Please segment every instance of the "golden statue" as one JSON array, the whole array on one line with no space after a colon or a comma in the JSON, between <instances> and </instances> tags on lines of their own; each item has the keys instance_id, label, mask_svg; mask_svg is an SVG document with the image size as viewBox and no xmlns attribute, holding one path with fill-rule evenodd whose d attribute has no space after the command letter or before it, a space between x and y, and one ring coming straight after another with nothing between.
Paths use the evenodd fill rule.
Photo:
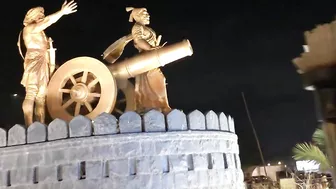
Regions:
<instances>
[{"instance_id":1,"label":"golden statue","mask_svg":"<svg viewBox=\"0 0 336 189\"><path fill-rule=\"evenodd\" d=\"M150 22L150 17L148 12L146 8L139 8L127 7L126 11L131 13L129 18L129 22L135 22L130 34L118 40L108 48L111 52L107 60L112 63L113 63L119 58L123 51L127 43L133 40L135 48L141 53L146 51L150 51L158 49L162 47L167 43L160 45L161 35L157 36L155 32L151 28L147 26ZM164 113L168 113L171 109L168 102L166 87L166 80L159 67L136 76L135 77L135 93L136 111L140 113L146 112L151 109L156 109Z\"/></svg>"},{"instance_id":2,"label":"golden statue","mask_svg":"<svg viewBox=\"0 0 336 189\"><path fill-rule=\"evenodd\" d=\"M44 30L59 20L63 15L67 15L76 12L77 4L73 1L69 2L65 1L62 6L61 10L51 15L45 16L43 7L36 7L29 10L26 14L23 22L24 28L22 32L25 46L27 50L24 58L22 55L20 47L20 39L18 42L20 53L24 60L24 71L21 83L25 88L26 94L22 107L24 113L25 123L28 126L33 123L34 103L35 105L35 115L38 122L45 123L45 99L47 91L47 87L50 77L54 71L55 67L55 50L52 46L52 42L51 38L47 39Z\"/></svg>"}]
</instances>

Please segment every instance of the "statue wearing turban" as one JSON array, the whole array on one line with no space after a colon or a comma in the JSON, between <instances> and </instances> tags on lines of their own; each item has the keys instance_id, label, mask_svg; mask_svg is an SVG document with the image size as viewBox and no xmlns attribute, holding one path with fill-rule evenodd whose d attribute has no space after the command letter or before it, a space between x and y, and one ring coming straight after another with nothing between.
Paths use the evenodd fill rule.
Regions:
<instances>
[{"instance_id":1,"label":"statue wearing turban","mask_svg":"<svg viewBox=\"0 0 336 189\"><path fill-rule=\"evenodd\" d=\"M18 42L20 53L24 60L24 71L21 83L26 88L26 95L22 107L25 119L25 125L30 126L33 122L34 103L35 105L35 114L38 122L45 123L45 100L49 78L54 70L54 65L49 65L55 61L50 59L51 57L49 43L45 34L44 30L51 25L59 20L63 15L67 15L76 12L77 4L72 0L69 4L65 1L60 11L57 12L48 16L45 16L43 7L36 7L29 10L26 14L23 22L24 28L22 32L25 46L27 50L24 57L21 52L20 45L20 39Z\"/></svg>"},{"instance_id":2,"label":"statue wearing turban","mask_svg":"<svg viewBox=\"0 0 336 189\"><path fill-rule=\"evenodd\" d=\"M141 52L154 50L162 47L166 44L160 45L161 35L157 37L157 36L153 29L147 26L150 22L150 17L148 13L146 8L139 8L127 7L126 11L131 13L129 18L129 22L135 21L130 34L121 38L111 45L108 49L108 56L103 57L111 63L114 63L121 55L127 43L133 40L135 48L141 53ZM168 102L166 87L166 80L163 74L159 68L156 68L145 73L135 76L135 93L136 111L139 113L143 113L148 111L152 109L156 109L164 113L168 113L171 109Z\"/></svg>"}]
</instances>

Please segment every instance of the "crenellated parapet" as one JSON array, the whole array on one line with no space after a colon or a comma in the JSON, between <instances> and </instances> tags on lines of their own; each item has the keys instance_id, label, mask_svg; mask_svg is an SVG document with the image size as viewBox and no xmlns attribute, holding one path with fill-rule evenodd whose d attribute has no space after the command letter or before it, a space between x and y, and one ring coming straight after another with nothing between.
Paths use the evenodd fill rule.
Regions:
<instances>
[{"instance_id":1,"label":"crenellated parapet","mask_svg":"<svg viewBox=\"0 0 336 189\"><path fill-rule=\"evenodd\" d=\"M197 110L186 115L181 110L174 110L166 116L157 111L153 110L142 116L134 112L127 112L117 118L110 114L104 113L92 120L80 115L74 118L68 123L59 119L55 119L47 126L38 122L34 123L27 128L21 125L15 125L7 132L1 128L0 133L0 143L2 147L0 153L0 188L60 188L64 189L81 188L170 188L202 188L206 187L235 188L243 188L243 175L239 155L238 139L234 131L234 121L232 117L210 111L204 114Z\"/></svg>"},{"instance_id":2,"label":"crenellated parapet","mask_svg":"<svg viewBox=\"0 0 336 189\"><path fill-rule=\"evenodd\" d=\"M127 112L120 116L119 120L111 114L103 113L93 120L91 120L84 116L80 115L72 119L68 124L64 121L60 119L53 120L48 126L38 122L34 123L27 128L20 124L14 125L7 133L4 129L0 128L0 147L20 145L36 143L56 140L70 138L119 134L149 132L160 132L183 131L189 130L192 131L200 131L204 130L211 131L220 131L234 133L234 119L230 116L227 117L224 113L217 114L212 111L207 112L205 115L197 110L194 111L186 115L181 111L175 109L166 116L165 116L160 112L153 110L141 116L135 112Z\"/></svg>"}]
</instances>

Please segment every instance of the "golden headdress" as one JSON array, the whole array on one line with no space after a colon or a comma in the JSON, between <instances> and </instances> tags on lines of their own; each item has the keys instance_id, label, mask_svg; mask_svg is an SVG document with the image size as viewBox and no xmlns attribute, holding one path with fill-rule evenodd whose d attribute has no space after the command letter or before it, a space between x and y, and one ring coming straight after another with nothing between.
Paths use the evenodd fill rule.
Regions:
<instances>
[{"instance_id":1,"label":"golden headdress","mask_svg":"<svg viewBox=\"0 0 336 189\"><path fill-rule=\"evenodd\" d=\"M23 25L26 26L31 23L35 21L36 16L40 13L44 13L44 8L42 7L34 7L36 8L32 8L26 13L23 23Z\"/></svg>"},{"instance_id":2,"label":"golden headdress","mask_svg":"<svg viewBox=\"0 0 336 189\"><path fill-rule=\"evenodd\" d=\"M126 7L126 10L127 12L132 11L129 18L129 22L133 22L133 19L135 19L135 17L141 13L141 12L146 11L148 10L145 8L138 8L130 7Z\"/></svg>"}]
</instances>

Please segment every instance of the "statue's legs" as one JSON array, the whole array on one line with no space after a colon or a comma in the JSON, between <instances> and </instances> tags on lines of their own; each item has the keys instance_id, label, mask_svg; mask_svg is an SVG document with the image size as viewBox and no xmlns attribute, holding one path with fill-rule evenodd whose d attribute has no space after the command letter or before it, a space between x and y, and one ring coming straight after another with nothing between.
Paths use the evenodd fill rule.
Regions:
<instances>
[{"instance_id":1,"label":"statue's legs","mask_svg":"<svg viewBox=\"0 0 336 189\"><path fill-rule=\"evenodd\" d=\"M163 113L168 114L171 110L170 106L169 105L167 96L166 96L161 99L162 111Z\"/></svg>"},{"instance_id":2,"label":"statue's legs","mask_svg":"<svg viewBox=\"0 0 336 189\"><path fill-rule=\"evenodd\" d=\"M161 111L162 112L166 114L170 112L171 110L170 106L169 106L167 90L166 85L166 79L162 72L159 68L158 68L148 72L147 77L149 86L151 87L156 97L155 101L154 102L156 107L158 107Z\"/></svg>"},{"instance_id":3,"label":"statue's legs","mask_svg":"<svg viewBox=\"0 0 336 189\"><path fill-rule=\"evenodd\" d=\"M26 94L25 99L22 105L23 112L24 114L25 124L26 126L30 126L33 122L33 117L34 103L37 93L37 87L33 85L28 85L26 88Z\"/></svg>"},{"instance_id":4,"label":"statue's legs","mask_svg":"<svg viewBox=\"0 0 336 189\"><path fill-rule=\"evenodd\" d=\"M45 103L46 91L46 87L40 87L40 88L36 97L35 103L35 112L36 120L40 122L41 123L45 123Z\"/></svg>"},{"instance_id":5,"label":"statue's legs","mask_svg":"<svg viewBox=\"0 0 336 189\"><path fill-rule=\"evenodd\" d=\"M136 81L135 90L137 109L138 112L148 111L151 109L156 109L164 113L169 113L171 109L168 102L166 86L166 82L165 78L160 69L157 68L146 73L136 76Z\"/></svg>"},{"instance_id":6,"label":"statue's legs","mask_svg":"<svg viewBox=\"0 0 336 189\"><path fill-rule=\"evenodd\" d=\"M136 108L136 112L140 113L144 113L145 111L145 109L143 105L143 96L142 96L140 88L141 86L140 81L141 83L141 76L136 76L135 79L135 100Z\"/></svg>"}]
</instances>

